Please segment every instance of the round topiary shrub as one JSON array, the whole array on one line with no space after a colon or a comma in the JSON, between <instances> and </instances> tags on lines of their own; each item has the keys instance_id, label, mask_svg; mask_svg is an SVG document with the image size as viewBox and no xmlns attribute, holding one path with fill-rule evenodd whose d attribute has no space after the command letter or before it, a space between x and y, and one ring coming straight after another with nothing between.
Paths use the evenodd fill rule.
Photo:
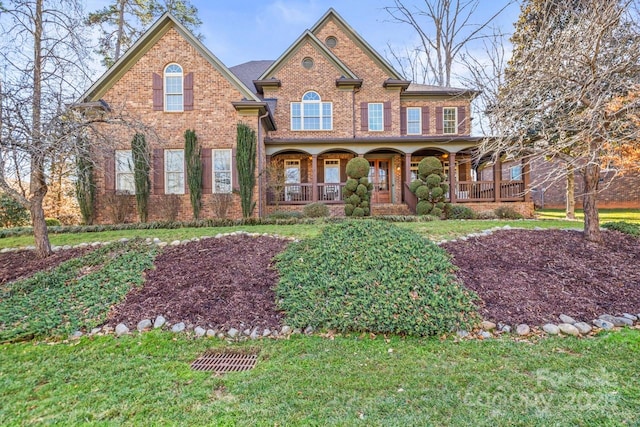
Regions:
<instances>
[{"instance_id":1,"label":"round topiary shrub","mask_svg":"<svg viewBox=\"0 0 640 427\"><path fill-rule=\"evenodd\" d=\"M418 177L410 185L410 190L416 195L418 202L416 209L417 214L424 215L441 216L445 205L445 194L448 190L448 185L444 182L446 177L443 173L443 169L442 164L438 158L434 157L426 157L420 161L418 168Z\"/></svg>"},{"instance_id":2,"label":"round topiary shrub","mask_svg":"<svg viewBox=\"0 0 640 427\"><path fill-rule=\"evenodd\" d=\"M298 328L313 327L345 331L402 334L422 336L436 335L461 329L469 329L477 320L475 303L477 296L462 286L453 273L455 269L448 254L435 244L412 231L384 222L368 220L346 222L327 226L319 236L287 245L287 249L275 258L280 277L276 290L278 305L285 313L287 325Z\"/></svg>"},{"instance_id":3,"label":"round topiary shrub","mask_svg":"<svg viewBox=\"0 0 640 427\"><path fill-rule=\"evenodd\" d=\"M345 208L345 216L368 216L370 212L369 202L370 198L370 193L373 188L372 184L368 182L369 162L363 158L353 158L347 164L346 171L349 178L344 189L343 196L346 203ZM351 207L347 209L347 205L351 205Z\"/></svg>"},{"instance_id":4,"label":"round topiary shrub","mask_svg":"<svg viewBox=\"0 0 640 427\"><path fill-rule=\"evenodd\" d=\"M432 156L423 158L418 166L418 174L422 176L426 177L432 174L436 174L440 175L444 171L441 161L435 157Z\"/></svg>"},{"instance_id":5,"label":"round topiary shrub","mask_svg":"<svg viewBox=\"0 0 640 427\"><path fill-rule=\"evenodd\" d=\"M416 209L418 215L426 215L430 214L430 213L433 208L433 204L429 202L426 200L422 200L417 204Z\"/></svg>"},{"instance_id":6,"label":"round topiary shrub","mask_svg":"<svg viewBox=\"0 0 640 427\"><path fill-rule=\"evenodd\" d=\"M346 166L346 172L348 176L355 179L359 179L368 176L370 166L368 160L360 157L355 157L348 162Z\"/></svg>"},{"instance_id":7,"label":"round topiary shrub","mask_svg":"<svg viewBox=\"0 0 640 427\"><path fill-rule=\"evenodd\" d=\"M350 178L348 179L347 180L345 186L345 190L352 192L355 192L359 184L358 180Z\"/></svg>"},{"instance_id":8,"label":"round topiary shrub","mask_svg":"<svg viewBox=\"0 0 640 427\"><path fill-rule=\"evenodd\" d=\"M415 192L414 192L417 198L421 200L426 200L429 198L430 190L428 186L426 185L421 185L421 186L417 188Z\"/></svg>"}]
</instances>

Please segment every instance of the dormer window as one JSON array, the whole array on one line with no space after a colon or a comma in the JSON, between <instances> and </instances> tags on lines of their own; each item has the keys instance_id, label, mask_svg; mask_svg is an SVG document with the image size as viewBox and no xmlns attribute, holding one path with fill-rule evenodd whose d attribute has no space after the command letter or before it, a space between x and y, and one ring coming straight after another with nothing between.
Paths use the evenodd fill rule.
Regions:
<instances>
[{"instance_id":1,"label":"dormer window","mask_svg":"<svg viewBox=\"0 0 640 427\"><path fill-rule=\"evenodd\" d=\"M174 112L179 112L183 111L183 71L181 66L177 64L170 64L165 68L164 75L164 81L165 111Z\"/></svg>"},{"instance_id":2,"label":"dormer window","mask_svg":"<svg viewBox=\"0 0 640 427\"><path fill-rule=\"evenodd\" d=\"M303 96L301 102L291 102L291 129L296 131L309 130L332 130L332 102L322 102L320 95L314 91L308 91Z\"/></svg>"}]
</instances>

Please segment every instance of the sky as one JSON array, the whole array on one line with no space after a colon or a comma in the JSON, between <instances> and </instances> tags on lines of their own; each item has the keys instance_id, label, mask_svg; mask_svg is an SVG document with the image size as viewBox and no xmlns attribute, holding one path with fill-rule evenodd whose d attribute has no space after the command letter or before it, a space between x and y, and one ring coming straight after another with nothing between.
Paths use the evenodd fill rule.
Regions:
<instances>
[{"instance_id":1,"label":"sky","mask_svg":"<svg viewBox=\"0 0 640 427\"><path fill-rule=\"evenodd\" d=\"M391 22L388 14L382 7L393 5L393 0L230 0L190 0L197 9L203 24L198 31L204 35L203 43L228 67L252 60L277 59L304 31L312 26L331 6L375 49L384 56L389 44L400 47L415 44L416 36L413 30L405 25ZM478 24L501 8L509 0L480 0L480 6L477 11ZM505 31L511 32L519 13L519 4L512 4L495 23ZM86 5L89 12L98 9L111 2L104 0L88 0ZM425 0L406 0L405 3L420 6Z\"/></svg>"}]
</instances>

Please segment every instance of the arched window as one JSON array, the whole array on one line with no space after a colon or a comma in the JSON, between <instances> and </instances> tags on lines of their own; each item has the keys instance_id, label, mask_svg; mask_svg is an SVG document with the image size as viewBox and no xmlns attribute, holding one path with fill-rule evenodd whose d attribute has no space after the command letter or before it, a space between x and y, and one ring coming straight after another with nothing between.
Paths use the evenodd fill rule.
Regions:
<instances>
[{"instance_id":1,"label":"arched window","mask_svg":"<svg viewBox=\"0 0 640 427\"><path fill-rule=\"evenodd\" d=\"M332 130L332 102L322 102L320 95L314 91L308 91L303 96L301 102L291 102L291 130Z\"/></svg>"},{"instance_id":2,"label":"arched window","mask_svg":"<svg viewBox=\"0 0 640 427\"><path fill-rule=\"evenodd\" d=\"M165 82L164 86L165 106L165 111L183 111L183 69L177 64L168 64L164 71L164 78Z\"/></svg>"}]
</instances>

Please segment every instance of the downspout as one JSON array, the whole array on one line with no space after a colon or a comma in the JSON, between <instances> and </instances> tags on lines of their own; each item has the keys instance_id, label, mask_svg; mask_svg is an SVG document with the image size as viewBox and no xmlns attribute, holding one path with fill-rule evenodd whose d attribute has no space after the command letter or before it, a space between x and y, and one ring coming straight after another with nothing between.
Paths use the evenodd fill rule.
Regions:
<instances>
[{"instance_id":1,"label":"downspout","mask_svg":"<svg viewBox=\"0 0 640 427\"><path fill-rule=\"evenodd\" d=\"M257 125L258 129L258 148L257 152L258 160L258 169L259 173L258 180L258 214L259 218L263 218L263 200L262 196L263 190L263 174L264 170L263 159L262 146L264 145L264 141L262 139L262 120L269 116L269 112L268 107L264 115L258 117L258 121Z\"/></svg>"}]
</instances>

